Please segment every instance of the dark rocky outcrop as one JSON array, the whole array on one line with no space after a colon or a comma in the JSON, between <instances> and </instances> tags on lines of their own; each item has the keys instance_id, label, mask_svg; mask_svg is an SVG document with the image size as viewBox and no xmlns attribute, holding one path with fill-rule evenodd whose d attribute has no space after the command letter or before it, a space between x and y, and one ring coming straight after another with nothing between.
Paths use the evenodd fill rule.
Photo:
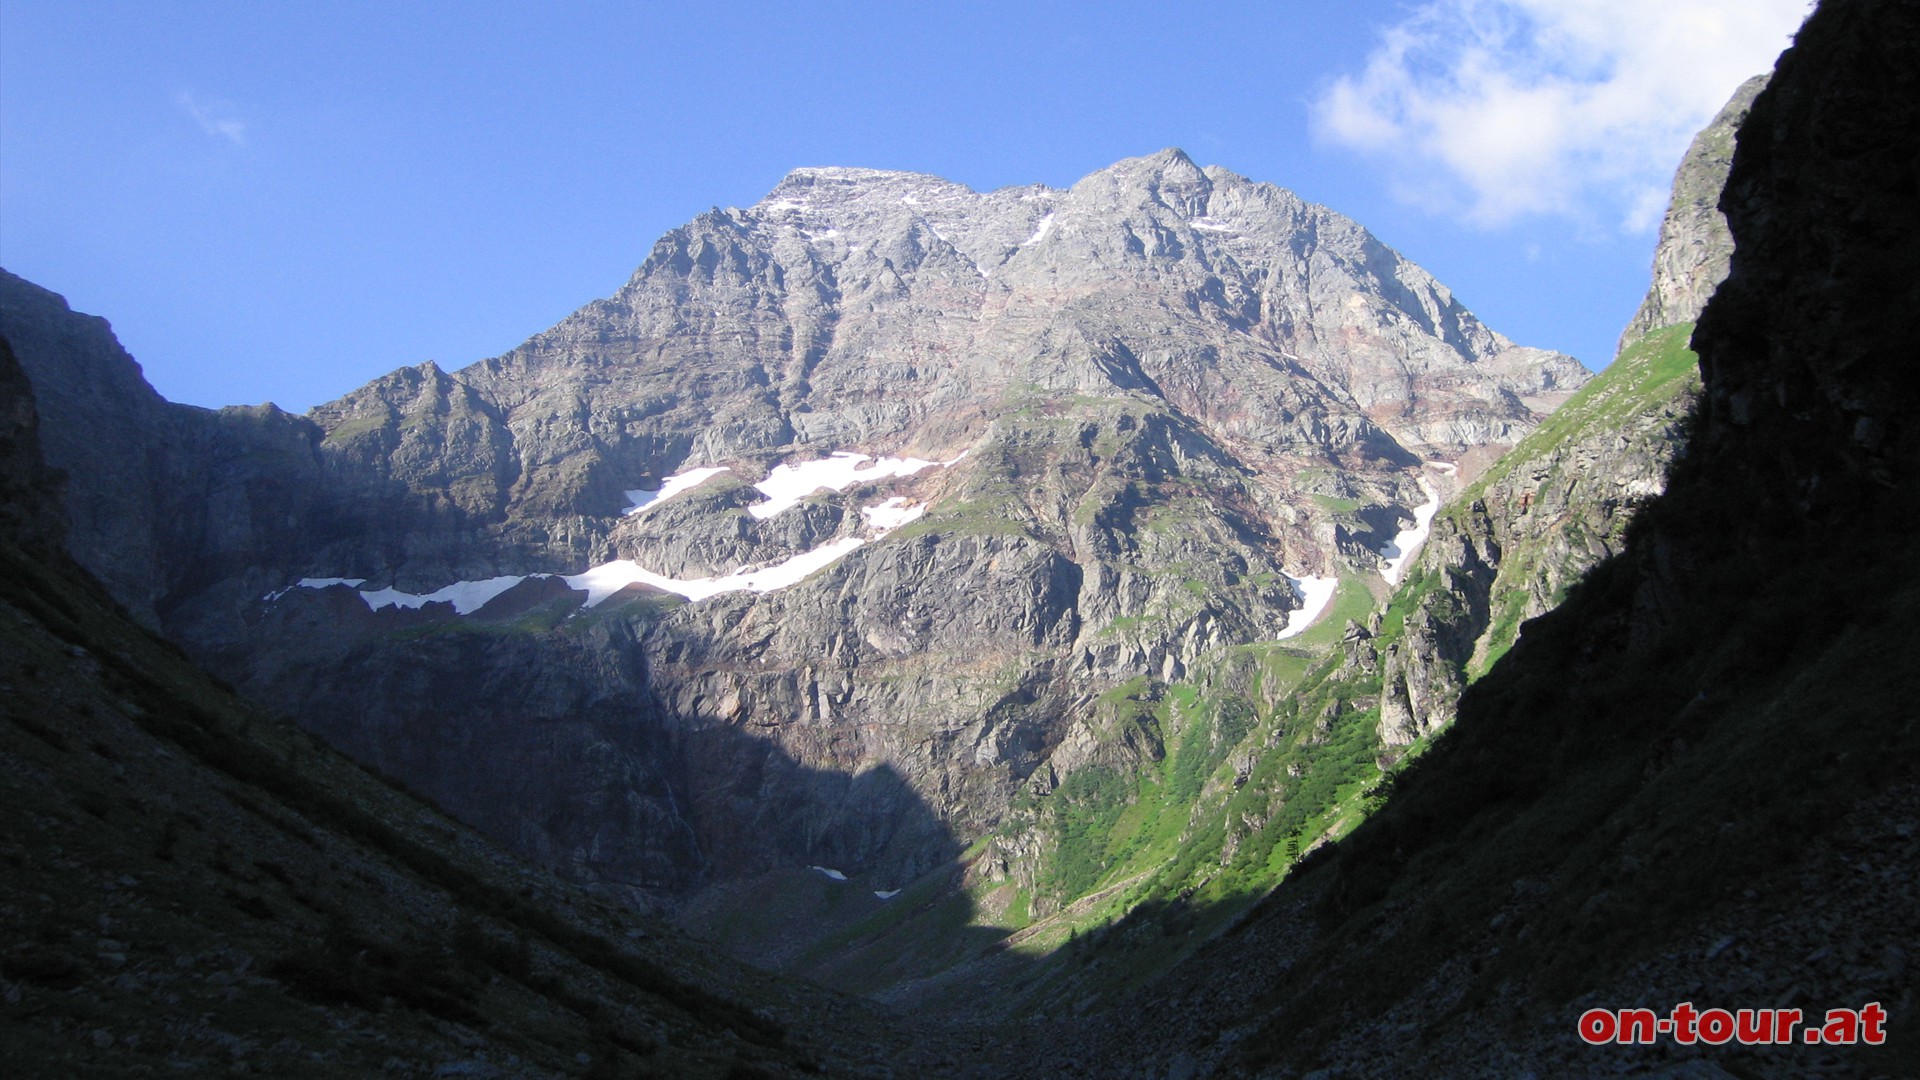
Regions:
<instances>
[{"instance_id":1,"label":"dark rocky outcrop","mask_svg":"<svg viewBox=\"0 0 1920 1080\"><path fill-rule=\"evenodd\" d=\"M65 514L64 475L46 465L40 449L39 418L32 387L5 338L0 338L0 527L25 553L40 558L64 554L67 529Z\"/></svg>"},{"instance_id":2,"label":"dark rocky outcrop","mask_svg":"<svg viewBox=\"0 0 1920 1080\"><path fill-rule=\"evenodd\" d=\"M1909 941L1920 881L1920 748L1911 719L1920 597L1902 568L1920 491L1919 388L1909 360L1920 312L1920 4L1823 0L1742 125L1722 205L1736 244L1730 270L1694 333L1704 382L1701 415L1662 495L1640 511L1621 554L1601 564L1559 609L1540 618L1462 699L1458 721L1397 780L1379 813L1309 864L1128 1017L1142 1038L1121 1038L1104 1063L1195 1074L1514 1075L1627 1071L1768 1076L1908 1075L1920 1064ZM1572 1034L1583 1009L1632 1003L1662 1012L1685 1000L1700 1006L1795 1005L1814 1017L1879 1001L1888 1013L1885 1047L1682 1045L1663 1036L1653 1047L1585 1047Z\"/></svg>"},{"instance_id":3,"label":"dark rocky outcrop","mask_svg":"<svg viewBox=\"0 0 1920 1080\"><path fill-rule=\"evenodd\" d=\"M894 1040L879 1017L852 1002L731 965L658 922L504 854L465 826L370 774L304 732L245 703L143 627L57 546L65 526L57 475L41 460L27 381L0 345L0 751L0 1031L9 1076L30 1080L154 1074L328 1076L884 1076L936 1067L947 1057L935 1039Z\"/></svg>"}]
</instances>

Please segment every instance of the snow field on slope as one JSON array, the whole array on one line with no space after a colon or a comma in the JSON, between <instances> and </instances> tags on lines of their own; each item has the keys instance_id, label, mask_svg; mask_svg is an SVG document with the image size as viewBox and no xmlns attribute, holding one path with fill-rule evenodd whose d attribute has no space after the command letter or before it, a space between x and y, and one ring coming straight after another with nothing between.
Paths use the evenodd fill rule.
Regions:
<instances>
[{"instance_id":1,"label":"snow field on slope","mask_svg":"<svg viewBox=\"0 0 1920 1080\"><path fill-rule=\"evenodd\" d=\"M692 489L711 477L730 470L725 466L699 468L664 478L657 491L629 490L623 492L632 504L623 511L624 516L632 516L685 491Z\"/></svg>"},{"instance_id":2,"label":"snow field on slope","mask_svg":"<svg viewBox=\"0 0 1920 1080\"><path fill-rule=\"evenodd\" d=\"M371 592L364 591L359 594L370 608L376 610L389 605L404 608L418 609L431 602L451 602L458 614L466 615L476 611L497 596L523 581L525 576L502 576L484 580L456 582L428 594L409 594L391 587Z\"/></svg>"},{"instance_id":3,"label":"snow field on slope","mask_svg":"<svg viewBox=\"0 0 1920 1080\"><path fill-rule=\"evenodd\" d=\"M294 588L309 588L320 589L335 585L346 585L356 588L365 583L365 578L339 578L303 578L293 585L266 594L262 599L266 602L273 602Z\"/></svg>"},{"instance_id":4,"label":"snow field on slope","mask_svg":"<svg viewBox=\"0 0 1920 1080\"><path fill-rule=\"evenodd\" d=\"M913 475L929 467L953 465L960 457L945 462L914 458L872 458L868 455L841 450L824 459L796 464L782 464L771 470L767 478L753 486L768 497L768 501L748 508L749 513L760 519L770 518L797 504L805 497L823 489L839 491L853 485L887 478ZM864 467L859 463L870 460L874 463Z\"/></svg>"},{"instance_id":5,"label":"snow field on slope","mask_svg":"<svg viewBox=\"0 0 1920 1080\"><path fill-rule=\"evenodd\" d=\"M1326 609L1336 592L1340 580L1336 577L1293 577L1289 575L1287 579L1302 602L1301 607L1289 613L1285 627L1276 635L1277 639L1286 639L1304 632Z\"/></svg>"},{"instance_id":6,"label":"snow field on slope","mask_svg":"<svg viewBox=\"0 0 1920 1080\"><path fill-rule=\"evenodd\" d=\"M829 565L867 543L865 539L850 536L810 550L768 567L709 578L683 579L670 578L647 570L630 560L617 560L590 568L582 573L561 577L572 589L588 591L587 607L594 607L630 584L645 584L696 601L729 592L743 591L770 592L795 584L810 574Z\"/></svg>"},{"instance_id":7,"label":"snow field on slope","mask_svg":"<svg viewBox=\"0 0 1920 1080\"><path fill-rule=\"evenodd\" d=\"M1429 534L1432 520L1441 505L1440 494L1423 475L1419 480L1420 487L1428 496L1428 500L1413 511L1415 523L1412 528L1400 531L1391 542L1379 551L1387 561L1381 574L1390 585L1398 585L1412 557Z\"/></svg>"},{"instance_id":8,"label":"snow field on slope","mask_svg":"<svg viewBox=\"0 0 1920 1080\"><path fill-rule=\"evenodd\" d=\"M674 578L645 569L632 560L613 560L571 575L534 574L455 582L428 594L411 594L392 587L358 593L373 611L389 606L418 609L435 602L450 602L458 615L472 614L496 597L530 577L560 577L571 588L589 593L584 607L595 607L630 584L646 585L696 601L732 591L771 592L791 586L855 550L924 515L927 507L897 495L860 511L873 537L845 537L756 570L743 567L729 574L691 579ZM843 451L815 461L777 466L756 486L769 501L747 508L754 517L764 520L798 504L800 500L820 490L840 491L856 484L913 475L929 467L946 467L958 462L965 454L948 461L883 457ZM642 513L729 469L723 466L696 469L664 478L658 491L632 490L625 492L631 504L622 513L627 516ZM271 603L295 588L358 587L366 582L359 578L304 578L292 586L265 595L263 601Z\"/></svg>"},{"instance_id":9,"label":"snow field on slope","mask_svg":"<svg viewBox=\"0 0 1920 1080\"><path fill-rule=\"evenodd\" d=\"M875 506L862 508L861 514L871 528L882 530L892 530L916 520L923 516L927 508L926 504L908 505L909 500L904 497L893 497Z\"/></svg>"}]
</instances>

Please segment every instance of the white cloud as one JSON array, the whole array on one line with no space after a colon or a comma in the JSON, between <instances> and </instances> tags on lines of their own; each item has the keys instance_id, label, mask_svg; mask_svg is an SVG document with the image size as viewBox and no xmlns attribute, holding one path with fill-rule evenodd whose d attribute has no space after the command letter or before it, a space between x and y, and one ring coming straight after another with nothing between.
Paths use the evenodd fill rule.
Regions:
<instances>
[{"instance_id":1,"label":"white cloud","mask_svg":"<svg viewBox=\"0 0 1920 1080\"><path fill-rule=\"evenodd\" d=\"M218 99L203 98L188 91L182 91L175 95L176 102L200 127L207 135L226 139L237 145L244 145L248 123L238 117L236 107L230 102Z\"/></svg>"},{"instance_id":2,"label":"white cloud","mask_svg":"<svg viewBox=\"0 0 1920 1080\"><path fill-rule=\"evenodd\" d=\"M1315 123L1323 136L1386 160L1397 193L1406 200L1490 226L1533 215L1561 215L1583 221L1614 220L1627 230L1647 230L1658 224L1673 170L1692 135L1707 122L1746 77L1768 71L1812 5L1809 0L1433 0L1387 31L1363 71L1338 78L1315 104Z\"/></svg>"}]
</instances>

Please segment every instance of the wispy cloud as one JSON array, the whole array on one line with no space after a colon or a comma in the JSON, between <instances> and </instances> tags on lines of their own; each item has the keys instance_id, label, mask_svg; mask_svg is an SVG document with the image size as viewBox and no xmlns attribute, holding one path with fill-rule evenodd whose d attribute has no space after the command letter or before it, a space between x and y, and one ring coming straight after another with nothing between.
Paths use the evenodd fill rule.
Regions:
<instances>
[{"instance_id":1,"label":"wispy cloud","mask_svg":"<svg viewBox=\"0 0 1920 1080\"><path fill-rule=\"evenodd\" d=\"M238 116L236 105L223 99L205 98L184 89L175 95L176 102L200 127L207 135L226 139L237 145L245 145L248 124Z\"/></svg>"},{"instance_id":2,"label":"wispy cloud","mask_svg":"<svg viewBox=\"0 0 1920 1080\"><path fill-rule=\"evenodd\" d=\"M1769 70L1811 6L1810 0L1431 0L1387 32L1361 72L1341 77L1315 102L1315 122L1322 136L1381 159L1399 196L1491 227L1533 215L1556 215L1638 231L1658 224L1673 169L1688 142L1746 77Z\"/></svg>"}]
</instances>

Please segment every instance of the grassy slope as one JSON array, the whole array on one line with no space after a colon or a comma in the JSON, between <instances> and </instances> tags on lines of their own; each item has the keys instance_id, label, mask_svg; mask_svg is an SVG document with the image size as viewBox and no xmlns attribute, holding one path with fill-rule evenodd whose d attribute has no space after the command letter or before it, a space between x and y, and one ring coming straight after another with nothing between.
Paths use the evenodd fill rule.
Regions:
<instances>
[{"instance_id":1,"label":"grassy slope","mask_svg":"<svg viewBox=\"0 0 1920 1080\"><path fill-rule=\"evenodd\" d=\"M981 968L1016 993L1000 999L1001 1006L1111 995L1149 980L1227 926L1276 885L1302 855L1354 828L1374 804L1383 769L1424 750L1424 743L1386 755L1377 741L1379 678L1349 663L1340 641L1349 621L1366 623L1377 605L1363 577L1344 578L1327 614L1306 633L1288 640L1240 645L1172 684L1144 675L1105 694L1093 709L1099 740L1142 748L1133 765L1093 764L1074 771L1046 796L1026 794L996 837L1010 846L1041 851L1032 879L942 869L888 903L859 903L873 910L807 951L795 966L835 985L869 993L945 971L908 995L968 1006ZM1627 352L1491 471L1495 479L1632 417L1667 409L1697 381L1684 325L1657 332ZM1384 604L1380 651L1400 640L1405 614L1442 580L1417 568ZM1006 522L1007 507L943 509L915 525L944 530L973 520ZM1146 530L1179 514L1165 505L1144 516ZM983 842L962 861L965 865L988 850ZM808 894L833 888L804 880Z\"/></svg>"},{"instance_id":2,"label":"grassy slope","mask_svg":"<svg viewBox=\"0 0 1920 1080\"><path fill-rule=\"evenodd\" d=\"M1687 345L1695 324L1683 323L1654 330L1622 349L1615 361L1566 401L1538 427L1470 484L1442 513L1457 512L1496 485L1507 481L1521 468L1550 458L1558 449L1587 440L1598 433L1616 432L1635 419L1658 412L1683 391L1699 388L1698 358Z\"/></svg>"},{"instance_id":3,"label":"grassy slope","mask_svg":"<svg viewBox=\"0 0 1920 1080\"><path fill-rule=\"evenodd\" d=\"M910 942L920 955L939 954L931 969L946 971L908 994L916 1000L975 1007L980 978L1008 991L991 1005L1002 1009L1116 994L1146 981L1222 929L1275 884L1304 852L1358 823L1377 780L1377 678L1343 669L1339 638L1349 619L1365 620L1374 602L1363 580L1344 580L1326 617L1307 633L1285 641L1235 647L1209 670L1170 684L1142 676L1104 696L1099 708L1107 738L1136 737L1161 749L1131 770L1096 764L1074 771L1046 797L1025 797L1003 838L1034 830L1046 846L1033 883L975 876L957 896L948 877L924 881L832 943L856 948L830 963L835 984L877 990L899 976L897 954L877 944Z\"/></svg>"},{"instance_id":4,"label":"grassy slope","mask_svg":"<svg viewBox=\"0 0 1920 1080\"><path fill-rule=\"evenodd\" d=\"M1212 669L1170 685L1143 677L1111 697L1128 706L1124 720L1157 734L1165 754L1132 772L1101 766L1073 774L1050 796L1027 804L1028 815L1007 832L1036 825L1049 850L1032 890L1059 913L1034 920L1032 899L1011 883L975 884L972 931L1011 935L1014 952L1042 966L1015 974L1032 1000L1106 996L1148 981L1226 927L1275 886L1303 854L1353 829L1378 802L1381 773L1425 751L1425 742L1387 755L1377 741L1379 679L1346 664L1339 639L1349 620L1365 623L1375 604L1361 578L1344 579L1330 612L1306 634L1287 641L1241 646ZM1690 323L1647 334L1441 513L1457 513L1513 474L1642 417L1676 412L1680 400L1699 386L1696 360L1687 347ZM1405 615L1443 582L1418 566L1382 605L1381 653L1401 639ZM1517 637L1519 603L1495 611L1496 658ZM1510 583L1532 569L1522 551L1507 582L1509 594L1524 599L1526 585Z\"/></svg>"},{"instance_id":5,"label":"grassy slope","mask_svg":"<svg viewBox=\"0 0 1920 1080\"><path fill-rule=\"evenodd\" d=\"M1514 477L1524 471L1542 474L1533 494L1538 498L1548 488L1575 482L1560 455L1566 448L1593 444L1650 417L1666 416L1677 428L1689 399L1699 391L1698 357L1687 346L1694 324L1684 323L1652 331L1624 348L1614 362L1464 491L1445 512L1457 516L1498 486L1514 487ZM1490 602L1491 621L1469 666L1468 677L1478 678L1515 643L1536 578L1543 578L1544 543L1512 545L1506 550ZM1562 572L1561 577L1577 577L1577 573ZM1617 544L1620 536L1607 538Z\"/></svg>"}]
</instances>

